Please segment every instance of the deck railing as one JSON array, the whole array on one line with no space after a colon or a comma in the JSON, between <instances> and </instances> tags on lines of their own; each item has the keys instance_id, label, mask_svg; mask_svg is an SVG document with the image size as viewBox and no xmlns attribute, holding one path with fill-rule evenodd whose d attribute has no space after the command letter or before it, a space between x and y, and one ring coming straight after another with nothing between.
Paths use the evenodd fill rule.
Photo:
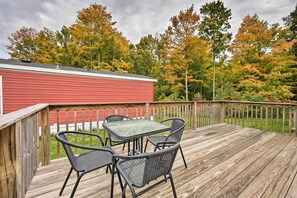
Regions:
<instances>
[{"instance_id":1,"label":"deck railing","mask_svg":"<svg viewBox=\"0 0 297 198\"><path fill-rule=\"evenodd\" d=\"M111 114L122 114L130 117L134 119L139 118L145 118L158 121L171 117L181 117L187 122L186 129L189 130L204 126L225 122L231 124L245 127L256 128L266 131L272 131L286 133L296 132L297 124L297 104L269 103L236 102L224 101L202 101L200 102L162 102L140 103L123 103L69 104L40 104L5 115L0 117L0 197L24 197L37 168L39 164L44 165L50 164L50 158L56 158L63 157L63 150L59 144L51 133L64 130L78 130L87 131L93 133L99 133L104 138L106 135L101 126L104 118ZM74 139L74 141L80 141L84 144L92 144L92 139L87 138L82 140Z\"/></svg>"},{"instance_id":2,"label":"deck railing","mask_svg":"<svg viewBox=\"0 0 297 198\"><path fill-rule=\"evenodd\" d=\"M225 122L229 124L238 125L243 127L256 128L261 130L274 132L292 134L294 131L296 135L297 119L296 113L297 111L297 104L275 103L250 102L249 102L225 102L225 109L226 113L225 118Z\"/></svg>"}]
</instances>

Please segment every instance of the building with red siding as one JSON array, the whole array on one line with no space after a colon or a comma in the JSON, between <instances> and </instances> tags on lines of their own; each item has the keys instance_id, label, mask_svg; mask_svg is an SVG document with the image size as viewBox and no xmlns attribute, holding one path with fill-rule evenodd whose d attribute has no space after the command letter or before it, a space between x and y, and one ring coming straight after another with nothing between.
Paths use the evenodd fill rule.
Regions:
<instances>
[{"instance_id":1,"label":"building with red siding","mask_svg":"<svg viewBox=\"0 0 297 198\"><path fill-rule=\"evenodd\" d=\"M51 65L2 59L0 59L0 113L5 114L23 108L39 103L93 103L116 102L152 102L154 98L154 85L155 79L146 76L103 71L82 69L83 68Z\"/></svg>"}]
</instances>

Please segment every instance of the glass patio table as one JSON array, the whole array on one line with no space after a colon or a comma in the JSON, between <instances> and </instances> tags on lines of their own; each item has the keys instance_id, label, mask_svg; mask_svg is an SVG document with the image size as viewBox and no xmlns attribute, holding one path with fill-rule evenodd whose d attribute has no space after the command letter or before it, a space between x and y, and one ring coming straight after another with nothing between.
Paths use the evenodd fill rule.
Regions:
<instances>
[{"instance_id":1,"label":"glass patio table","mask_svg":"<svg viewBox=\"0 0 297 198\"><path fill-rule=\"evenodd\" d=\"M128 153L130 153L130 143L131 139L133 141L133 145L132 154L138 153L135 151L142 152L143 150L143 137L151 135L170 130L171 127L154 121L152 121L145 119L135 119L133 120L127 120L112 122L107 122L103 123L103 127L113 136L122 141L126 141L128 142ZM135 144L135 143L139 143L140 144Z\"/></svg>"}]
</instances>

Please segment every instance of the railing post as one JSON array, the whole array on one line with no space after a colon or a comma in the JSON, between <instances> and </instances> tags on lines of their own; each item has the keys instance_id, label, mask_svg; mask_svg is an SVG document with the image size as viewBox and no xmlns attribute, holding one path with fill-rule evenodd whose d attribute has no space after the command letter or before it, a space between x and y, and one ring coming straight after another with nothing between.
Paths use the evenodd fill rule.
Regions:
<instances>
[{"instance_id":1,"label":"railing post","mask_svg":"<svg viewBox=\"0 0 297 198\"><path fill-rule=\"evenodd\" d=\"M297 137L297 109L294 113L295 129L295 134Z\"/></svg>"},{"instance_id":2,"label":"railing post","mask_svg":"<svg viewBox=\"0 0 297 198\"><path fill-rule=\"evenodd\" d=\"M225 123L225 102L223 101L221 101L221 108L220 113L221 111L220 120L221 123Z\"/></svg>"},{"instance_id":3,"label":"railing post","mask_svg":"<svg viewBox=\"0 0 297 198\"><path fill-rule=\"evenodd\" d=\"M197 129L197 103L198 102L194 101L192 109L193 109L192 117L193 123L192 128L193 130Z\"/></svg>"},{"instance_id":4,"label":"railing post","mask_svg":"<svg viewBox=\"0 0 297 198\"><path fill-rule=\"evenodd\" d=\"M49 111L49 107L45 108L46 109L41 110L41 135L42 153L42 165L46 165L50 164L50 120Z\"/></svg>"},{"instance_id":5,"label":"railing post","mask_svg":"<svg viewBox=\"0 0 297 198\"><path fill-rule=\"evenodd\" d=\"M150 107L149 103L145 103L145 118L149 120L150 120Z\"/></svg>"}]
</instances>

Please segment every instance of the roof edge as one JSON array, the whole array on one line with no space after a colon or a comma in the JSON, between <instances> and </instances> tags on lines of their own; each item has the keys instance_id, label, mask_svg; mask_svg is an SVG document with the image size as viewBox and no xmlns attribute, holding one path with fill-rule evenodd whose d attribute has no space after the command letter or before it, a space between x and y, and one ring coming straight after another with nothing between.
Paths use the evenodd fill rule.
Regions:
<instances>
[{"instance_id":1,"label":"roof edge","mask_svg":"<svg viewBox=\"0 0 297 198\"><path fill-rule=\"evenodd\" d=\"M65 74L72 75L87 76L96 77L109 78L127 80L145 81L148 82L157 82L157 80L152 78L151 79L147 78L136 77L130 76L118 75L115 73L111 75L109 74L104 74L88 72L78 71L74 71L58 69L46 68L30 66L24 66L13 64L4 63L0 63L0 68L5 69L15 70L24 71L28 71L39 72L48 73Z\"/></svg>"}]
</instances>

